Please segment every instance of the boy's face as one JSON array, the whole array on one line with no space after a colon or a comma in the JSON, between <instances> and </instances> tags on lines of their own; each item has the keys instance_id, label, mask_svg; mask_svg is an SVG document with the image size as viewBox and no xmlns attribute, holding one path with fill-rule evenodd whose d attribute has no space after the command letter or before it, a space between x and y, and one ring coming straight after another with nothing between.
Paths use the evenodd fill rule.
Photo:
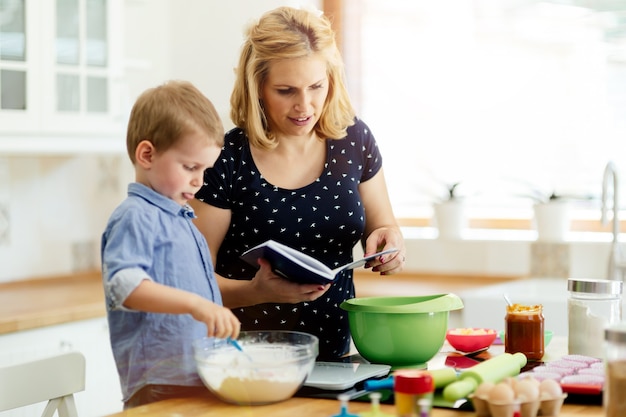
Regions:
<instances>
[{"instance_id":1,"label":"boy's face","mask_svg":"<svg viewBox=\"0 0 626 417\"><path fill-rule=\"evenodd\" d=\"M195 194L203 184L203 174L206 169L212 167L221 152L221 148L212 141L208 141L205 133L197 131L192 133L184 134L175 145L163 152L154 154L150 167L146 174L147 185L156 191L182 205L187 204L188 200L195 198Z\"/></svg>"}]
</instances>

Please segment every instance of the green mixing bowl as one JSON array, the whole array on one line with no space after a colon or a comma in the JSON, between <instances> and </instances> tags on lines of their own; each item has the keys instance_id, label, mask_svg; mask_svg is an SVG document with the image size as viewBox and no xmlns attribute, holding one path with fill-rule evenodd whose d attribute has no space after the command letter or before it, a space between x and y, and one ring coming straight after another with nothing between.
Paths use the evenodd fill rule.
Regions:
<instances>
[{"instance_id":1,"label":"green mixing bowl","mask_svg":"<svg viewBox=\"0 0 626 417\"><path fill-rule=\"evenodd\" d=\"M348 312L350 329L354 344L361 356L370 362L391 365L394 369L411 367L416 368L425 368L427 362L434 357L443 345L448 327L449 311L464 308L460 298L453 294L438 294L427 296L401 297L376 297L356 298L344 301L341 305L342 309Z\"/></svg>"}]
</instances>

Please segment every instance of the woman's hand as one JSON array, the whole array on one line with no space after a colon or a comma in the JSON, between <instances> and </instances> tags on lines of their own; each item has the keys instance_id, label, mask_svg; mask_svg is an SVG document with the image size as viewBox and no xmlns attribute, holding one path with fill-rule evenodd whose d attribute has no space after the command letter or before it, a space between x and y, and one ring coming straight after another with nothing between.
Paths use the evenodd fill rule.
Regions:
<instances>
[{"instance_id":1,"label":"woman's hand","mask_svg":"<svg viewBox=\"0 0 626 417\"><path fill-rule=\"evenodd\" d=\"M380 272L381 275L388 275L400 272L403 270L406 258L406 249L403 237L399 229L395 227L382 227L375 230L367 237L365 247L365 255L371 254L376 252L393 248L399 249L399 251L391 254L384 255L368 263L367 267L371 267L373 272Z\"/></svg>"},{"instance_id":2,"label":"woman's hand","mask_svg":"<svg viewBox=\"0 0 626 417\"><path fill-rule=\"evenodd\" d=\"M260 268L251 282L252 285L259 298L257 304L266 302L281 303L296 303L315 300L325 293L329 289L331 284L322 285L320 284L299 284L286 279L275 274L272 270L270 263L262 258L258 260Z\"/></svg>"},{"instance_id":3,"label":"woman's hand","mask_svg":"<svg viewBox=\"0 0 626 417\"><path fill-rule=\"evenodd\" d=\"M400 250L369 262L367 266L372 268L373 272L378 272L382 275L389 275L402 271L405 263L406 249L403 237L395 219L389 198L382 167L377 174L367 181L363 182L359 185L359 190L366 214L365 241L364 254L369 255L384 250L395 248Z\"/></svg>"}]
</instances>

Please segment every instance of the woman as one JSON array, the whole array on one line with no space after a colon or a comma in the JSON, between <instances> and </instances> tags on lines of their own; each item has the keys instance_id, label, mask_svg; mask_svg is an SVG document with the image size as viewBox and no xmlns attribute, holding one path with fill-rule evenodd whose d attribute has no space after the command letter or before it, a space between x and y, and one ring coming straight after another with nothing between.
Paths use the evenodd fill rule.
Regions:
<instances>
[{"instance_id":1,"label":"woman","mask_svg":"<svg viewBox=\"0 0 626 417\"><path fill-rule=\"evenodd\" d=\"M343 81L343 65L328 19L311 12L282 6L265 14L249 30L241 55L231 100L231 118L237 127L226 134L224 148L215 166L205 172L205 185L196 195L197 201L192 203L198 217L196 223L206 238L212 253L225 306L231 307L242 323L242 330L278 329L308 332L319 337L319 360L335 359L349 353L350 335L347 316L339 306L344 300L355 297L352 271L342 272L332 284L295 284L274 274L266 261L260 259L258 271L238 258L244 251L271 238L308 254L333 267L351 262L353 245L362 240L365 254L395 247L401 250L365 265L382 275L402 271L405 254L404 242L391 208L382 168L382 160L374 138L366 125L355 116Z\"/></svg>"}]
</instances>

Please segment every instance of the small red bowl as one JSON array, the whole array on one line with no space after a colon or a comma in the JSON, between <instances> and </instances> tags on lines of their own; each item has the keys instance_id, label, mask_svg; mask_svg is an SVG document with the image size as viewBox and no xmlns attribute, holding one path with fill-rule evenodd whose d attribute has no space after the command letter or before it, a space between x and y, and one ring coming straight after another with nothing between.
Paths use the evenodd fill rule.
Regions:
<instances>
[{"instance_id":1,"label":"small red bowl","mask_svg":"<svg viewBox=\"0 0 626 417\"><path fill-rule=\"evenodd\" d=\"M477 328L458 328L448 330L446 334L446 339L454 349L464 352L471 352L491 346L497 336L497 332L493 329Z\"/></svg>"}]
</instances>

